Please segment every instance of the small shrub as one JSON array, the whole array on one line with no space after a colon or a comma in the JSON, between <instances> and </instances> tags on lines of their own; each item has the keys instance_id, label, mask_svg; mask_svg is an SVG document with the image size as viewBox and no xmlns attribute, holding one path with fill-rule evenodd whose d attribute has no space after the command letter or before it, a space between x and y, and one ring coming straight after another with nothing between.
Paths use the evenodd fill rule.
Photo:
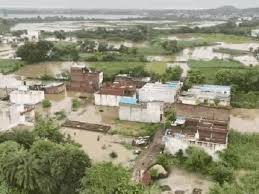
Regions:
<instances>
[{"instance_id":1,"label":"small shrub","mask_svg":"<svg viewBox=\"0 0 259 194\"><path fill-rule=\"evenodd\" d=\"M77 111L81 104L79 100L77 99L73 99L72 102L72 109L73 111Z\"/></svg>"},{"instance_id":2,"label":"small shrub","mask_svg":"<svg viewBox=\"0 0 259 194\"><path fill-rule=\"evenodd\" d=\"M112 152L108 155L113 159L114 159L118 157L118 154L116 152Z\"/></svg>"},{"instance_id":3,"label":"small shrub","mask_svg":"<svg viewBox=\"0 0 259 194\"><path fill-rule=\"evenodd\" d=\"M48 99L44 99L42 102L42 107L45 108L50 108L51 107L51 103Z\"/></svg>"}]
</instances>

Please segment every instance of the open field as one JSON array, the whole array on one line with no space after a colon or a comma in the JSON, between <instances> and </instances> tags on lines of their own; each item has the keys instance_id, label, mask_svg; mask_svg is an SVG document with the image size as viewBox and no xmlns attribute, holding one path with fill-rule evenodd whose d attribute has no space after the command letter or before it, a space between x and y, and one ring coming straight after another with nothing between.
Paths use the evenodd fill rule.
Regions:
<instances>
[{"instance_id":1,"label":"open field","mask_svg":"<svg viewBox=\"0 0 259 194\"><path fill-rule=\"evenodd\" d=\"M217 42L221 42L237 44L253 42L257 42L250 37L240 36L233 35L217 34L209 34L193 33L192 36L196 38L201 38L210 43Z\"/></svg>"},{"instance_id":2,"label":"open field","mask_svg":"<svg viewBox=\"0 0 259 194\"><path fill-rule=\"evenodd\" d=\"M0 59L0 72L4 74L7 74L13 72L17 70L25 64L21 61L9 59Z\"/></svg>"},{"instance_id":3,"label":"open field","mask_svg":"<svg viewBox=\"0 0 259 194\"><path fill-rule=\"evenodd\" d=\"M218 60L214 59L216 60L207 61L201 60L190 60L189 63L191 70L199 70L206 79L206 83L213 84L215 83L215 77L218 70L225 69L225 70L232 69L238 70L246 68L242 65L242 64L236 61L232 61Z\"/></svg>"}]
</instances>

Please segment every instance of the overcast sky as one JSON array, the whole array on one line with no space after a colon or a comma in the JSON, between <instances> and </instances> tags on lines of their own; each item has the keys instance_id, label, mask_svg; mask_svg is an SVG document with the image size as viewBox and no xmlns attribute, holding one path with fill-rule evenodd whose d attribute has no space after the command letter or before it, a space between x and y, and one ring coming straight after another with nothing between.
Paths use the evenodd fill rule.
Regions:
<instances>
[{"instance_id":1,"label":"overcast sky","mask_svg":"<svg viewBox=\"0 0 259 194\"><path fill-rule=\"evenodd\" d=\"M232 5L240 8L255 7L259 7L259 0L0 0L0 7L14 7L37 8L80 8L84 9L99 8L120 8L124 9L131 8L136 8L140 9L144 8L149 9L170 9L170 8L174 9L209 8L213 8L225 5Z\"/></svg>"}]
</instances>

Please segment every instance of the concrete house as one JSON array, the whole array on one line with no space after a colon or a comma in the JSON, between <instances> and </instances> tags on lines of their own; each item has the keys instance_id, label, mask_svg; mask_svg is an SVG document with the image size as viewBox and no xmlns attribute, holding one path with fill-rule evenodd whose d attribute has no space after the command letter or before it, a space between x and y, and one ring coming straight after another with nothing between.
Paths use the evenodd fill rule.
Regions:
<instances>
[{"instance_id":1,"label":"concrete house","mask_svg":"<svg viewBox=\"0 0 259 194\"><path fill-rule=\"evenodd\" d=\"M9 129L15 127L20 124L28 124L28 120L32 120L32 119L34 116L34 109L28 109L23 105L13 104L9 104L11 103L1 101L0 104L0 123L1 123L0 127L0 131Z\"/></svg>"},{"instance_id":2,"label":"concrete house","mask_svg":"<svg viewBox=\"0 0 259 194\"><path fill-rule=\"evenodd\" d=\"M182 122L178 122L181 124L177 124L177 123L167 130L163 139L165 146L165 150L170 153L173 154L177 153L180 149L184 151L190 146L195 146L203 148L207 153L216 158L216 152L221 151L227 148L228 138L228 121L222 121L193 118L189 118Z\"/></svg>"},{"instance_id":3,"label":"concrete house","mask_svg":"<svg viewBox=\"0 0 259 194\"><path fill-rule=\"evenodd\" d=\"M231 92L231 88L230 86L210 85L195 85L186 92L182 92L181 96L179 97L179 101L184 104L194 105L203 104L215 104L221 106L230 106Z\"/></svg>"},{"instance_id":4,"label":"concrete house","mask_svg":"<svg viewBox=\"0 0 259 194\"><path fill-rule=\"evenodd\" d=\"M17 89L19 90L15 90L10 93L10 102L14 104L23 105L35 105L41 102L45 99L44 91L41 91L29 90L27 86L23 86L19 88Z\"/></svg>"},{"instance_id":5,"label":"concrete house","mask_svg":"<svg viewBox=\"0 0 259 194\"><path fill-rule=\"evenodd\" d=\"M107 85L101 88L100 91L96 92L94 95L95 101L95 105L104 106L119 106L119 103L122 97L129 97L136 98L136 87L133 85L128 85L122 84L118 82L114 82L113 84L109 85Z\"/></svg>"},{"instance_id":6,"label":"concrete house","mask_svg":"<svg viewBox=\"0 0 259 194\"><path fill-rule=\"evenodd\" d=\"M138 92L139 100L141 102L147 102L158 101L166 103L173 103L176 101L176 97L181 88L181 82L169 82L165 84L163 84L158 82L156 83L148 83L143 86Z\"/></svg>"},{"instance_id":7,"label":"concrete house","mask_svg":"<svg viewBox=\"0 0 259 194\"><path fill-rule=\"evenodd\" d=\"M161 102L146 102L138 103L136 99L134 98L127 97L123 97L120 99L119 110L119 119L121 120L138 122L153 123L159 123L162 121L163 115L163 103Z\"/></svg>"},{"instance_id":8,"label":"concrete house","mask_svg":"<svg viewBox=\"0 0 259 194\"><path fill-rule=\"evenodd\" d=\"M102 84L103 80L103 73L98 71L94 71L88 68L87 69L85 65L80 65L76 64L72 66L70 72L70 77L71 77L70 81L67 85L67 90L79 92L93 93L97 91L98 91Z\"/></svg>"}]
</instances>

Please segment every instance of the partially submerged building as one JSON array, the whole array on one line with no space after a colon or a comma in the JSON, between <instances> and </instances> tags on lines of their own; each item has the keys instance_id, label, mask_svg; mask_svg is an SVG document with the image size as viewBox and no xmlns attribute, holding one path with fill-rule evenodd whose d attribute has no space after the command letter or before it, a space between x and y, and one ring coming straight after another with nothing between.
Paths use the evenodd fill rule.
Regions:
<instances>
[{"instance_id":1,"label":"partially submerged building","mask_svg":"<svg viewBox=\"0 0 259 194\"><path fill-rule=\"evenodd\" d=\"M177 153L180 150L186 150L190 146L195 146L203 148L207 153L216 158L216 152L221 151L227 148L228 138L228 121L207 120L200 118L192 118L186 119L183 123L181 117L181 122L175 122L170 129L167 129L164 138L165 148L166 152L173 154Z\"/></svg>"},{"instance_id":2,"label":"partially submerged building","mask_svg":"<svg viewBox=\"0 0 259 194\"><path fill-rule=\"evenodd\" d=\"M220 106L230 106L231 92L231 88L230 86L210 85L195 85L186 92L182 92L181 96L179 97L179 101L184 104L194 105L205 104L210 104Z\"/></svg>"},{"instance_id":3,"label":"partially submerged building","mask_svg":"<svg viewBox=\"0 0 259 194\"><path fill-rule=\"evenodd\" d=\"M12 75L6 75L0 74L0 89L14 90L19 88L20 86L24 85L24 84L22 80L18 80L16 76Z\"/></svg>"},{"instance_id":4,"label":"partially submerged building","mask_svg":"<svg viewBox=\"0 0 259 194\"><path fill-rule=\"evenodd\" d=\"M46 84L44 87L44 92L47 94L59 94L65 91L66 89L66 88L64 83L56 83L58 82L54 83Z\"/></svg>"},{"instance_id":5,"label":"partially submerged building","mask_svg":"<svg viewBox=\"0 0 259 194\"><path fill-rule=\"evenodd\" d=\"M95 105L106 106L119 106L119 103L122 97L129 97L136 98L136 88L134 85L130 85L124 84L117 82L115 82L109 85L110 84L108 84L103 87L97 92L94 95L95 101Z\"/></svg>"},{"instance_id":6,"label":"partially submerged building","mask_svg":"<svg viewBox=\"0 0 259 194\"><path fill-rule=\"evenodd\" d=\"M166 103L174 103L176 100L177 95L179 92L181 88L181 83L180 81L178 82L169 82L165 84L159 83L160 82L154 83L148 83L144 85L141 89L140 88L138 94L139 96L139 101L143 102L147 102L158 101Z\"/></svg>"},{"instance_id":7,"label":"partially submerged building","mask_svg":"<svg viewBox=\"0 0 259 194\"><path fill-rule=\"evenodd\" d=\"M13 91L9 94L10 102L14 104L25 105L35 105L43 101L45 97L44 92L44 91L29 90L27 86L22 86L15 90Z\"/></svg>"},{"instance_id":8,"label":"partially submerged building","mask_svg":"<svg viewBox=\"0 0 259 194\"><path fill-rule=\"evenodd\" d=\"M1 123L0 127L0 131L5 130L7 130L17 126L17 125L24 124L28 124L28 122L32 121L34 116L34 109L28 108L27 106L27 108L23 105L13 104L7 103L9 102L0 101L0 123Z\"/></svg>"},{"instance_id":9,"label":"partially submerged building","mask_svg":"<svg viewBox=\"0 0 259 194\"><path fill-rule=\"evenodd\" d=\"M124 97L120 99L119 110L119 119L121 120L138 122L153 123L159 123L162 121L163 117L163 103L161 102L140 102L139 104L135 98L125 97Z\"/></svg>"},{"instance_id":10,"label":"partially submerged building","mask_svg":"<svg viewBox=\"0 0 259 194\"><path fill-rule=\"evenodd\" d=\"M74 66L73 64L70 70L70 81L67 85L67 89L71 91L93 93L99 90L99 89L102 85L103 79L103 73L98 71L92 70L88 68L84 65L80 65L76 64Z\"/></svg>"},{"instance_id":11,"label":"partially submerged building","mask_svg":"<svg viewBox=\"0 0 259 194\"><path fill-rule=\"evenodd\" d=\"M115 82L119 82L121 83L135 85L137 89L138 88L141 88L147 83L151 81L151 78L149 77L133 77L127 74L117 74L115 78Z\"/></svg>"}]
</instances>

